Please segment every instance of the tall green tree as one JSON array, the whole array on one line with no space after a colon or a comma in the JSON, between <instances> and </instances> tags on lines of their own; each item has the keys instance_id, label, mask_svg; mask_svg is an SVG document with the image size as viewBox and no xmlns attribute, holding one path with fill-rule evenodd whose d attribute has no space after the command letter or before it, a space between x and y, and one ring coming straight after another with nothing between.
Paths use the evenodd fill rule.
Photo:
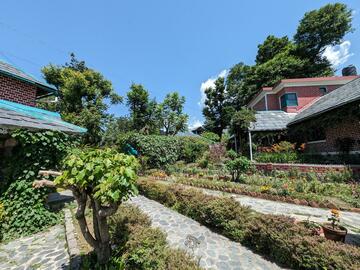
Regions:
<instances>
[{"instance_id":1,"label":"tall green tree","mask_svg":"<svg viewBox=\"0 0 360 270\"><path fill-rule=\"evenodd\" d=\"M322 55L326 47L336 45L340 43L345 35L352 31L351 20L352 22L351 10L344 4L336 3L334 4L329 4L317 10L310 11L304 15L300 22L293 40L286 37L279 38L271 35L267 37L265 41L258 46L258 52L256 58L256 64L253 66L247 66L242 63L238 64L231 68L227 82L227 88L231 102L233 103L237 110L246 105L261 88L265 86L274 86L279 80L287 78L317 77L324 76L332 76L334 72L328 59Z\"/></svg>"},{"instance_id":2,"label":"tall green tree","mask_svg":"<svg viewBox=\"0 0 360 270\"><path fill-rule=\"evenodd\" d=\"M231 118L231 113L235 110L229 104L227 98L225 79L223 77L219 77L215 82L215 87L210 87L205 90L206 97L205 104L203 110L203 114L205 118L205 128L208 130L213 132L222 137L223 131L229 123Z\"/></svg>"},{"instance_id":3,"label":"tall green tree","mask_svg":"<svg viewBox=\"0 0 360 270\"><path fill-rule=\"evenodd\" d=\"M120 134L124 134L133 131L133 127L132 122L130 118L126 116L121 116L119 117L112 117L110 121L109 120L107 124L104 132L102 138L102 144L109 145L111 145L110 146L115 144L119 135Z\"/></svg>"},{"instance_id":4,"label":"tall green tree","mask_svg":"<svg viewBox=\"0 0 360 270\"><path fill-rule=\"evenodd\" d=\"M234 113L231 119L230 126L230 133L234 135L237 139L237 142L239 142L239 148L240 152L244 152L248 136L247 135L248 130L251 124L251 123L256 121L255 113L253 110L243 107L238 111Z\"/></svg>"},{"instance_id":5,"label":"tall green tree","mask_svg":"<svg viewBox=\"0 0 360 270\"><path fill-rule=\"evenodd\" d=\"M164 131L166 135L174 135L181 131L185 131L187 128L188 115L183 112L183 108L185 103L185 96L180 96L178 92L174 92L166 95L164 100L159 106L159 115L161 127Z\"/></svg>"},{"instance_id":6,"label":"tall green tree","mask_svg":"<svg viewBox=\"0 0 360 270\"><path fill-rule=\"evenodd\" d=\"M308 57L315 58L321 56L327 46L340 44L344 35L352 31L352 10L348 8L345 4L339 3L328 4L321 8L320 9L307 12L301 20L294 37L294 41L297 45L301 54L305 55Z\"/></svg>"},{"instance_id":7,"label":"tall green tree","mask_svg":"<svg viewBox=\"0 0 360 270\"><path fill-rule=\"evenodd\" d=\"M127 106L129 107L131 120L133 125L133 129L145 133L153 133L157 131L159 126L158 119L157 101L149 99L149 92L140 84L134 84L134 83L130 86L130 90L127 94Z\"/></svg>"},{"instance_id":8,"label":"tall green tree","mask_svg":"<svg viewBox=\"0 0 360 270\"><path fill-rule=\"evenodd\" d=\"M58 89L59 95L59 101L54 105L52 109L59 112L65 120L88 129L88 131L85 135L85 143L96 144L100 142L102 129L109 118L107 111L109 104L116 104L122 102L122 97L117 94L113 88L112 83L108 80L99 72L87 67L84 61L78 61L74 54L71 54L71 61L62 66L53 65L53 64L43 67L42 71L47 82L54 85Z\"/></svg>"}]
</instances>

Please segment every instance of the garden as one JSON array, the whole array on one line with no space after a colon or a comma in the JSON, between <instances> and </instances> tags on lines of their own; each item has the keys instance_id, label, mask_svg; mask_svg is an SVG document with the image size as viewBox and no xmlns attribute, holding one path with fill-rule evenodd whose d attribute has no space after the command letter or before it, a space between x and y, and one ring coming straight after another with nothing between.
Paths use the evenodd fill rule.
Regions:
<instances>
[{"instance_id":1,"label":"garden","mask_svg":"<svg viewBox=\"0 0 360 270\"><path fill-rule=\"evenodd\" d=\"M269 36L258 48L255 65L250 66L240 63L233 66L225 77L220 76L204 92L206 98L203 105L204 126L195 134L187 133L188 116L184 111L185 97L178 92L167 93L161 101L154 99L142 84L132 83L125 97L119 96L110 81L71 54L70 62L60 66L51 64L41 69L46 80L58 90L56 102L38 102L37 106L60 113L63 120L88 129L84 135L78 136L50 130L7 130L0 137L12 140L11 155L4 155L0 162L0 269L65 269L69 268L119 270L261 269L360 270L360 192L359 175L355 175L351 169L316 171L302 171L297 169L265 171L259 169L255 163L306 163L327 164L359 162L354 157L350 157L346 141L339 144L342 155L336 158L305 153L304 145L286 141L289 137L283 132L276 134L255 134L252 143L248 136L249 127L256 119L254 112L245 106L264 85L274 85L283 78L307 78L333 75L335 71L323 56L323 50L331 45L337 45L351 29L352 12L345 4L330 4L305 14L294 38ZM110 106L124 101L128 108L129 116L116 117L108 112ZM71 202L51 202L50 197L55 194L56 198L67 197ZM249 146L254 150L254 162L250 160ZM326 37L319 46L316 41L322 34ZM273 67L284 66L281 70Z\"/></svg>"}]
</instances>

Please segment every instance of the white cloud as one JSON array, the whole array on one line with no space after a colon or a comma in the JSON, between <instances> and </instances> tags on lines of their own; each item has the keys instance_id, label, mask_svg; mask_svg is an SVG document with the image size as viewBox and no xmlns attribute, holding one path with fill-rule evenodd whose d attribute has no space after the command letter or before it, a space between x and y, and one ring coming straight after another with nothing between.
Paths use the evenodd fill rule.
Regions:
<instances>
[{"instance_id":1,"label":"white cloud","mask_svg":"<svg viewBox=\"0 0 360 270\"><path fill-rule=\"evenodd\" d=\"M199 106L202 107L203 107L206 99L205 90L211 87L215 87L215 82L217 78L222 77L224 77L223 78L227 76L228 71L226 70L227 69L223 70L216 76L211 77L207 80L201 83L200 89L201 95L201 99L198 103Z\"/></svg>"},{"instance_id":2,"label":"white cloud","mask_svg":"<svg viewBox=\"0 0 360 270\"><path fill-rule=\"evenodd\" d=\"M190 131L195 129L203 125L204 123L201 121L197 119L194 119L189 123L188 128Z\"/></svg>"},{"instance_id":3,"label":"white cloud","mask_svg":"<svg viewBox=\"0 0 360 270\"><path fill-rule=\"evenodd\" d=\"M334 67L336 67L343 64L348 61L349 58L355 54L351 53L350 52L351 42L347 40L343 42L339 45L333 46L327 46L323 54L330 62Z\"/></svg>"}]
</instances>

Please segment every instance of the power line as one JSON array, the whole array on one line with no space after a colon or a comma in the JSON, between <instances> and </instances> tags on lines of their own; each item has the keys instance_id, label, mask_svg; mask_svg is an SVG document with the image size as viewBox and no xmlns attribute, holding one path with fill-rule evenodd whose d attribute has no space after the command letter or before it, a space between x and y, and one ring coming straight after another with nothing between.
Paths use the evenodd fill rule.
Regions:
<instances>
[{"instance_id":1,"label":"power line","mask_svg":"<svg viewBox=\"0 0 360 270\"><path fill-rule=\"evenodd\" d=\"M21 30L19 30L15 27L6 23L5 23L0 20L0 26L1 26L6 29L18 34L31 40L36 42L49 49L54 50L61 54L69 55L70 53L56 47L43 40L36 38L31 34L25 32Z\"/></svg>"}]
</instances>

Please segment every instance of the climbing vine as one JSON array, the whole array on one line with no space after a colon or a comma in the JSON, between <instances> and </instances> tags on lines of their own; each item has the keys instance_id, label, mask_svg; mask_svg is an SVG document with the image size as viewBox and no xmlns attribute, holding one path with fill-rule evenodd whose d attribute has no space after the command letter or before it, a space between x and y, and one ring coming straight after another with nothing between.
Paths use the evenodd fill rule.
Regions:
<instances>
[{"instance_id":1,"label":"climbing vine","mask_svg":"<svg viewBox=\"0 0 360 270\"><path fill-rule=\"evenodd\" d=\"M44 169L57 169L60 162L66 154L69 147L77 143L72 136L63 133L50 131L34 132L23 130L16 130L10 135L18 142L12 151L12 155L5 160L3 164L4 168L4 182L1 187L0 200L3 205L3 219L0 226L5 239L13 238L38 232L44 228L53 225L57 223L59 219L58 215L45 206L45 200L49 190L47 189L32 189L32 183L37 177L39 170Z\"/></svg>"}]
</instances>

